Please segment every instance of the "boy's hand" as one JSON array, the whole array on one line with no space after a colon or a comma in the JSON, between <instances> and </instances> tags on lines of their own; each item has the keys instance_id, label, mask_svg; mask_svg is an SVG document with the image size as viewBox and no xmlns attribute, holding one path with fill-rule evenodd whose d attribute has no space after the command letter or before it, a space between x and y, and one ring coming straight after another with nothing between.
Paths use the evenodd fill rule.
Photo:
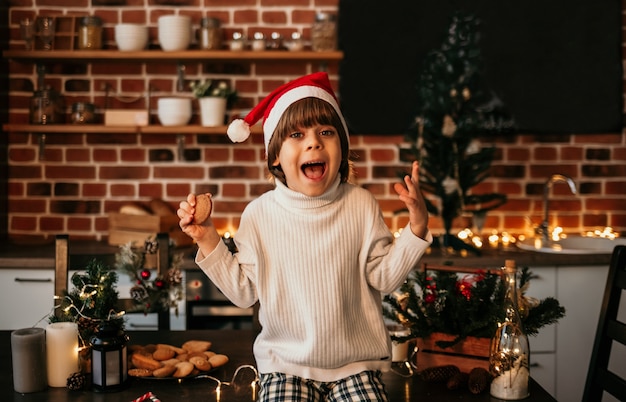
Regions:
<instances>
[{"instance_id":1,"label":"boy's hand","mask_svg":"<svg viewBox=\"0 0 626 402\"><path fill-rule=\"evenodd\" d=\"M394 184L394 189L398 195L400 200L404 202L409 212L410 226L412 233L423 239L426 237L428 230L428 212L421 192L419 186L419 166L417 160L412 163L412 174L404 177L404 185L397 183Z\"/></svg>"}]
</instances>

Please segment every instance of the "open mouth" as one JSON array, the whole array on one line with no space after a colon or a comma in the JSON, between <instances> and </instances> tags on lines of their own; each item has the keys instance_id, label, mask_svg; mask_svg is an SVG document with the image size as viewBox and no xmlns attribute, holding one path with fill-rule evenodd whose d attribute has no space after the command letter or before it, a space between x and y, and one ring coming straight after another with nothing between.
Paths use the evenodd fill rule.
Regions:
<instances>
[{"instance_id":1,"label":"open mouth","mask_svg":"<svg viewBox=\"0 0 626 402\"><path fill-rule=\"evenodd\" d=\"M310 162L302 165L301 169L306 177L310 179L318 179L323 176L326 169L326 164L323 162Z\"/></svg>"}]
</instances>

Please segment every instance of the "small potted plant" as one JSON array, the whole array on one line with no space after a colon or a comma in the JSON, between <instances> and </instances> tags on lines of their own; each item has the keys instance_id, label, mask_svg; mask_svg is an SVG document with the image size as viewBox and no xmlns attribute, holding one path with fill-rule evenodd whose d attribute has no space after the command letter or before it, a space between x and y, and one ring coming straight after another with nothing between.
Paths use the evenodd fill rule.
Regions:
<instances>
[{"instance_id":1,"label":"small potted plant","mask_svg":"<svg viewBox=\"0 0 626 402\"><path fill-rule=\"evenodd\" d=\"M228 83L224 81L218 81L209 79L190 82L190 87L193 94L198 99L201 121L201 125L207 127L212 127L224 125L224 118L227 107L231 106L237 97L237 92L231 89Z\"/></svg>"}]
</instances>

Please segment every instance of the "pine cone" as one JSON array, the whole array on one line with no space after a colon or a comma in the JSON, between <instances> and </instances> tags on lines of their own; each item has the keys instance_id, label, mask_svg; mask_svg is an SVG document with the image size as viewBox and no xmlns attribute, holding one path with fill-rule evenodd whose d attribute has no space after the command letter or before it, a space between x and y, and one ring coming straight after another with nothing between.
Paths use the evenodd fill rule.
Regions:
<instances>
[{"instance_id":1,"label":"pine cone","mask_svg":"<svg viewBox=\"0 0 626 402\"><path fill-rule=\"evenodd\" d=\"M427 368L421 371L420 375L424 381L429 382L446 382L450 378L460 372L459 368L454 365L441 365Z\"/></svg>"},{"instance_id":2,"label":"pine cone","mask_svg":"<svg viewBox=\"0 0 626 402\"><path fill-rule=\"evenodd\" d=\"M131 298L137 302L140 302L147 299L149 296L147 291L145 287L138 285L131 287L130 293L131 297Z\"/></svg>"},{"instance_id":3,"label":"pine cone","mask_svg":"<svg viewBox=\"0 0 626 402\"><path fill-rule=\"evenodd\" d=\"M86 379L85 375L80 372L75 372L68 377L66 385L67 385L67 388L74 391L81 390L85 387L86 383Z\"/></svg>"},{"instance_id":4,"label":"pine cone","mask_svg":"<svg viewBox=\"0 0 626 402\"><path fill-rule=\"evenodd\" d=\"M173 285L177 285L182 283L182 274L180 270L178 269L173 268L168 270L167 275L167 281Z\"/></svg>"},{"instance_id":5,"label":"pine cone","mask_svg":"<svg viewBox=\"0 0 626 402\"><path fill-rule=\"evenodd\" d=\"M472 394L479 394L483 392L489 386L491 379L490 373L484 368L477 367L471 370L469 374L468 383L468 388Z\"/></svg>"},{"instance_id":6,"label":"pine cone","mask_svg":"<svg viewBox=\"0 0 626 402\"><path fill-rule=\"evenodd\" d=\"M449 378L446 385L449 390L457 390L466 387L468 383L468 379L469 377L468 373L462 372L460 372L456 374Z\"/></svg>"}]
</instances>

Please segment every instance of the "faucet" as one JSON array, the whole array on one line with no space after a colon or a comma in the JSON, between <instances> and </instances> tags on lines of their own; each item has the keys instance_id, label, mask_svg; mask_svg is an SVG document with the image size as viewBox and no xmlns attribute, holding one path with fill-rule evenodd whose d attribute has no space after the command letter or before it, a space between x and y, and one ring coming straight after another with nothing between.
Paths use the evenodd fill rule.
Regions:
<instances>
[{"instance_id":1,"label":"faucet","mask_svg":"<svg viewBox=\"0 0 626 402\"><path fill-rule=\"evenodd\" d=\"M574 182L571 178L561 174L552 174L546 182L544 186L543 200L544 208L544 214L543 221L537 229L537 233L542 235L545 242L549 240L550 236L549 225L549 196L550 190L555 182L563 182L568 184L572 194L577 194L576 186Z\"/></svg>"}]
</instances>

